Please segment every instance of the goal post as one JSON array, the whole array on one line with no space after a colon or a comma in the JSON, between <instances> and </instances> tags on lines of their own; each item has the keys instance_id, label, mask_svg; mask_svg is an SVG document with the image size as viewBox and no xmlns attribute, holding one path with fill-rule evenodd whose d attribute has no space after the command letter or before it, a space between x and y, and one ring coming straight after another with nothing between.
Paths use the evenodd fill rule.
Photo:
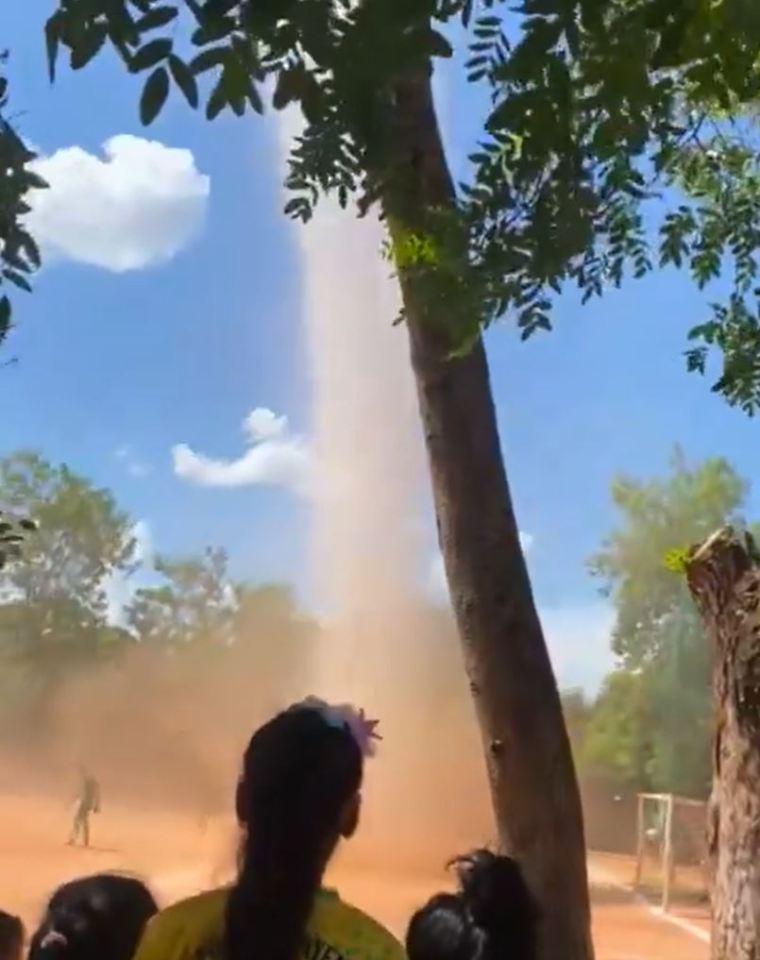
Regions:
<instances>
[{"instance_id":1,"label":"goal post","mask_svg":"<svg viewBox=\"0 0 760 960\"><path fill-rule=\"evenodd\" d=\"M659 898L663 912L667 912L676 896L691 899L704 899L707 895L706 873L706 802L670 794L641 793L637 797L635 890L645 889Z\"/></svg>"}]
</instances>

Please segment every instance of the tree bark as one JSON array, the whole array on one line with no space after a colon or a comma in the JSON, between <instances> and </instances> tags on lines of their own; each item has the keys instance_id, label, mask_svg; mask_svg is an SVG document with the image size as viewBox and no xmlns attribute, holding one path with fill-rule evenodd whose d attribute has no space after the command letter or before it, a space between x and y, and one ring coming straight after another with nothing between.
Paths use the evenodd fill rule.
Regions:
<instances>
[{"instance_id":1,"label":"tree bark","mask_svg":"<svg viewBox=\"0 0 760 960\"><path fill-rule=\"evenodd\" d=\"M750 536L739 538L729 527L716 533L692 553L687 565L687 581L714 648L713 682L714 723L713 778L707 825L712 905L712 957L716 960L757 960L760 956L760 558Z\"/></svg>"},{"instance_id":2,"label":"tree bark","mask_svg":"<svg viewBox=\"0 0 760 960\"><path fill-rule=\"evenodd\" d=\"M445 305L434 299L415 271L401 268L400 277L413 366L432 482L438 530L451 596L483 740L499 836L503 848L522 862L541 914L539 942L541 960L589 960L593 956L581 803L558 691L533 598L503 462L485 352L480 336L465 355L453 358ZM428 74L419 74L396 84L392 108L394 154L390 159L391 177L382 202L394 240L410 232L426 234L433 210L452 209L455 196L440 137Z\"/></svg>"}]
</instances>

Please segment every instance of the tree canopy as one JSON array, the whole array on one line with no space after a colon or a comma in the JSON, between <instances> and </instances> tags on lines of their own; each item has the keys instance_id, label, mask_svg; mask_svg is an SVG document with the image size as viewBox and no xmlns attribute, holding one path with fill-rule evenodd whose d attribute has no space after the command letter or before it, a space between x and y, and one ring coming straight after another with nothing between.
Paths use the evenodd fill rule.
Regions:
<instances>
[{"instance_id":1,"label":"tree canopy","mask_svg":"<svg viewBox=\"0 0 760 960\"><path fill-rule=\"evenodd\" d=\"M32 674L36 683L44 687L73 665L110 650L110 643L122 637L110 629L107 619L107 587L113 575L129 573L135 562L135 544L128 515L120 510L110 492L96 488L64 465L55 466L33 452L19 452L0 459L0 503L11 513L20 512L34 524L35 532L26 542L21 560L7 565L0 573L0 586L6 601L1 608L0 653Z\"/></svg>"},{"instance_id":2,"label":"tree canopy","mask_svg":"<svg viewBox=\"0 0 760 960\"><path fill-rule=\"evenodd\" d=\"M266 82L272 81L274 107L298 104L307 124L290 158L288 214L306 220L322 193L335 192L344 204L354 195L362 209L402 183L391 159L394 130L388 115L396 81L452 53L448 27L461 21L469 48L467 79L486 88L491 102L468 182L462 183L456 208L430 212L424 237L394 237L397 263L425 278L432 297L446 297L449 310L462 320L451 335L461 349L476 330L507 314L514 317L524 338L550 326L554 297L572 284L588 299L621 282L628 272L640 278L656 265L686 267L700 288L730 273L729 293L694 324L687 356L689 369L704 372L713 347L722 357L723 369L713 388L751 413L760 401L760 382L756 223L760 198L757 143L751 114L760 82L760 17L745 0L674 4L669 0L524 0L518 8L493 0L362 0L292 0L266 3L250 0L61 0L46 27L51 77L63 46L74 69L82 68L107 45L113 46L130 72L144 75L139 114L145 124L155 121L174 86L194 109L204 102L209 120L226 111L263 113Z\"/></svg>"},{"instance_id":3,"label":"tree canopy","mask_svg":"<svg viewBox=\"0 0 760 960\"><path fill-rule=\"evenodd\" d=\"M250 704L295 695L306 681L320 628L302 612L291 588L281 584L250 585L232 578L225 550L212 546L188 556L142 557L134 536L135 522L107 489L100 489L66 465L51 463L39 453L21 450L0 459L0 557L7 561L0 565L0 738L26 746L36 737L43 754L51 738L61 737L66 752L77 742L100 750L109 738L98 733L103 724L121 724L130 738L139 724L135 716L135 686L139 684L144 700L140 722L147 731L154 724L150 763L161 764L165 751L200 777L207 744L195 747L182 730L199 703L213 704L214 723L203 721L209 739L223 741L250 721ZM166 720L161 718L165 701L174 704L175 713Z\"/></svg>"},{"instance_id":4,"label":"tree canopy","mask_svg":"<svg viewBox=\"0 0 760 960\"><path fill-rule=\"evenodd\" d=\"M727 522L741 527L748 486L727 461L716 457L692 466L676 448L667 476L643 481L621 476L612 483L612 498L620 513L620 522L590 562L591 572L602 580L617 610L611 645L620 665L607 679L584 724L580 746L576 743L576 754L582 766L635 786L700 796L706 793L710 775L711 652L682 576L669 567L669 553L699 542Z\"/></svg>"},{"instance_id":5,"label":"tree canopy","mask_svg":"<svg viewBox=\"0 0 760 960\"><path fill-rule=\"evenodd\" d=\"M613 482L610 495L621 516L621 525L604 542L601 549L589 562L591 572L612 592L617 615L613 636L613 650L627 668L638 668L660 655L670 639L670 626L673 619L683 622L696 616L683 579L668 569L666 559L671 551L701 542L724 523L742 524L741 510L748 492L747 484L724 458L713 458L692 467L676 448L671 459L669 473L665 478L642 481L627 477L617 477Z\"/></svg>"},{"instance_id":6,"label":"tree canopy","mask_svg":"<svg viewBox=\"0 0 760 960\"><path fill-rule=\"evenodd\" d=\"M156 557L153 570L163 579L162 585L139 588L127 609L127 620L130 627L141 641L171 648L198 642L219 643L228 639L236 607L235 591L227 572L227 556L223 549L206 548L202 556L179 559Z\"/></svg>"}]
</instances>

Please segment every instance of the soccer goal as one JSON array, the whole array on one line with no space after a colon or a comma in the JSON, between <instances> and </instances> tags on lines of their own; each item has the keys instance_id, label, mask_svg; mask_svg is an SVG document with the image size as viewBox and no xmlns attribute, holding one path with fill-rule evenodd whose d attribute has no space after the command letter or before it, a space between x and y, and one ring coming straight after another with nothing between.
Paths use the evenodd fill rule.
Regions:
<instances>
[{"instance_id":1,"label":"soccer goal","mask_svg":"<svg viewBox=\"0 0 760 960\"><path fill-rule=\"evenodd\" d=\"M675 900L697 903L708 900L706 828L707 804L701 801L668 794L647 794L638 794L637 823L637 849L635 879L635 888L659 897L663 911L667 912Z\"/></svg>"}]
</instances>

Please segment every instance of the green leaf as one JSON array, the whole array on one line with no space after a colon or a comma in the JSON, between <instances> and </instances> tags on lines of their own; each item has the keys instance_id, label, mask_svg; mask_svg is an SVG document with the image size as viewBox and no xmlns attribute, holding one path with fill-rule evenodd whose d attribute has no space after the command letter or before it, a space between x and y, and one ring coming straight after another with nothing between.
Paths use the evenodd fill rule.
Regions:
<instances>
[{"instance_id":1,"label":"green leaf","mask_svg":"<svg viewBox=\"0 0 760 960\"><path fill-rule=\"evenodd\" d=\"M27 292L32 293L32 288L26 277L19 271L11 269L2 269L2 276L8 281L17 287Z\"/></svg>"},{"instance_id":2,"label":"green leaf","mask_svg":"<svg viewBox=\"0 0 760 960\"><path fill-rule=\"evenodd\" d=\"M3 296L0 300L0 343L6 338L11 326L12 307L8 296Z\"/></svg>"},{"instance_id":3,"label":"green leaf","mask_svg":"<svg viewBox=\"0 0 760 960\"><path fill-rule=\"evenodd\" d=\"M195 110L198 106L199 100L197 83L194 75L189 66L173 53L169 58L169 66L173 77L176 84L182 92L189 105Z\"/></svg>"},{"instance_id":4,"label":"green leaf","mask_svg":"<svg viewBox=\"0 0 760 960\"><path fill-rule=\"evenodd\" d=\"M212 120L216 118L228 104L228 101L222 78L220 79L209 97L206 108L206 116L208 120Z\"/></svg>"},{"instance_id":5,"label":"green leaf","mask_svg":"<svg viewBox=\"0 0 760 960\"><path fill-rule=\"evenodd\" d=\"M165 67L159 67L149 76L145 84L140 101L140 118L144 126L150 125L157 117L161 111L167 99L169 91L169 75Z\"/></svg>"},{"instance_id":6,"label":"green leaf","mask_svg":"<svg viewBox=\"0 0 760 960\"><path fill-rule=\"evenodd\" d=\"M21 239L21 246L27 258L34 268L38 269L41 265L41 256L39 248L36 242L32 236L24 232Z\"/></svg>"},{"instance_id":7,"label":"green leaf","mask_svg":"<svg viewBox=\"0 0 760 960\"><path fill-rule=\"evenodd\" d=\"M60 10L55 13L47 20L45 28L46 49L49 77L51 83L55 82L55 77L56 65L60 42L60 33L62 14Z\"/></svg>"},{"instance_id":8,"label":"green leaf","mask_svg":"<svg viewBox=\"0 0 760 960\"><path fill-rule=\"evenodd\" d=\"M45 179L34 171L26 169L23 174L23 179L26 189L39 189L37 190L49 189L49 184Z\"/></svg>"},{"instance_id":9,"label":"green leaf","mask_svg":"<svg viewBox=\"0 0 760 960\"><path fill-rule=\"evenodd\" d=\"M453 55L453 49L450 43L442 34L437 31L431 29L430 34L430 52L432 56L442 58L451 58Z\"/></svg>"},{"instance_id":10,"label":"green leaf","mask_svg":"<svg viewBox=\"0 0 760 960\"><path fill-rule=\"evenodd\" d=\"M198 75L216 67L220 67L225 63L229 53L228 47L220 45L205 50L199 54L190 62L189 67L194 75Z\"/></svg>"},{"instance_id":11,"label":"green leaf","mask_svg":"<svg viewBox=\"0 0 760 960\"><path fill-rule=\"evenodd\" d=\"M79 70L86 66L97 54L102 48L106 38L107 32L105 24L95 24L84 33L79 41L71 50L70 65L73 70Z\"/></svg>"},{"instance_id":12,"label":"green leaf","mask_svg":"<svg viewBox=\"0 0 760 960\"><path fill-rule=\"evenodd\" d=\"M253 110L261 116L264 112L264 105L257 88L253 80L250 80L247 94L247 98Z\"/></svg>"},{"instance_id":13,"label":"green leaf","mask_svg":"<svg viewBox=\"0 0 760 960\"><path fill-rule=\"evenodd\" d=\"M173 44L171 39L161 38L150 42L141 48L131 59L130 68L132 72L137 73L153 67L171 55Z\"/></svg>"},{"instance_id":14,"label":"green leaf","mask_svg":"<svg viewBox=\"0 0 760 960\"><path fill-rule=\"evenodd\" d=\"M282 110L294 101L300 99L304 84L304 71L302 67L294 67L296 68L282 70L279 74L273 96L272 103L276 110Z\"/></svg>"},{"instance_id":15,"label":"green leaf","mask_svg":"<svg viewBox=\"0 0 760 960\"><path fill-rule=\"evenodd\" d=\"M663 559L664 565L670 572L682 575L686 573L691 555L691 551L687 548L674 548L667 551Z\"/></svg>"},{"instance_id":16,"label":"green leaf","mask_svg":"<svg viewBox=\"0 0 760 960\"><path fill-rule=\"evenodd\" d=\"M178 8L173 6L161 6L151 10L136 21L135 27L140 34L165 26L173 21L178 16Z\"/></svg>"},{"instance_id":17,"label":"green leaf","mask_svg":"<svg viewBox=\"0 0 760 960\"><path fill-rule=\"evenodd\" d=\"M192 34L191 41L195 46L201 47L225 39L235 30L236 24L235 19L231 17L222 17L218 19L210 19L201 26Z\"/></svg>"}]
</instances>

